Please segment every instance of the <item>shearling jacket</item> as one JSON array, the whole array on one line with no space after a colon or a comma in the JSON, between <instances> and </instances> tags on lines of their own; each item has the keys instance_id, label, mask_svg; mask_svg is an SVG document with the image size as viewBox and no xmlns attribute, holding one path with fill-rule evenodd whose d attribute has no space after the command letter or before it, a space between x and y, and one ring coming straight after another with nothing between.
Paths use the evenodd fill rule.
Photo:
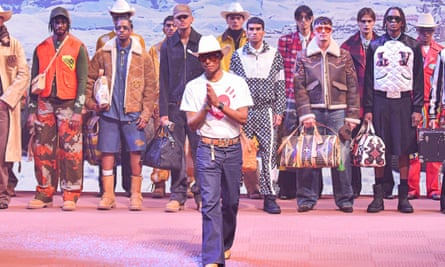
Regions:
<instances>
[{"instance_id":1,"label":"shearling jacket","mask_svg":"<svg viewBox=\"0 0 445 267\"><path fill-rule=\"evenodd\" d=\"M157 79L155 69L149 55L141 46L139 42L135 37L131 36L132 39L130 53L128 57L128 64L124 102L124 113L137 112L141 112L141 118L147 121L152 115L157 95ZM116 38L113 38L105 44L102 48L98 50L89 64L88 79L86 96L86 107L91 110L96 103L93 91L95 81L99 78L99 70L104 68L104 74L107 78L111 97L113 93L116 69L115 66L117 49L116 48Z\"/></svg>"},{"instance_id":2,"label":"shearling jacket","mask_svg":"<svg viewBox=\"0 0 445 267\"><path fill-rule=\"evenodd\" d=\"M356 123L360 123L359 117L360 103L359 99L357 77L353 61L348 51L339 47L337 43L332 39L326 52L324 54L318 46L314 38L309 44L306 51L300 51L297 56L296 67L296 72L294 80L294 88L297 113L301 122L310 117L315 117L311 110L315 108L320 109L338 110L341 109L346 109L346 120Z\"/></svg>"}]
</instances>

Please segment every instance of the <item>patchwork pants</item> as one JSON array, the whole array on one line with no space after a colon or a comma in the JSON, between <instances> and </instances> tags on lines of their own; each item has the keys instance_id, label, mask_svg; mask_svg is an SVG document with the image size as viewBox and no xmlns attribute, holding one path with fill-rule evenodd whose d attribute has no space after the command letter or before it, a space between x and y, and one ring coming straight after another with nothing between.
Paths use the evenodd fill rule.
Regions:
<instances>
[{"instance_id":1,"label":"patchwork pants","mask_svg":"<svg viewBox=\"0 0 445 267\"><path fill-rule=\"evenodd\" d=\"M71 129L69 123L73 114L74 100L62 100L54 98L38 98L37 120L35 124L35 139L34 148L35 174L38 182L37 189L36 198L48 202L57 189L60 179L60 185L64 195L64 200L69 200L76 201L82 188L83 174L82 139L82 134L81 127L75 130Z\"/></svg>"}]
</instances>

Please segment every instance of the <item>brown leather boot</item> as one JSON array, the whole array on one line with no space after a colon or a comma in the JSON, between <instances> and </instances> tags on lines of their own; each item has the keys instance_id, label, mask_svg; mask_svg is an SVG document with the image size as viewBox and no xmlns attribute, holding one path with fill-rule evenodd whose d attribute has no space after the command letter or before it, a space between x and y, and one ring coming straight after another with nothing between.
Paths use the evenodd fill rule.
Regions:
<instances>
[{"instance_id":1,"label":"brown leather boot","mask_svg":"<svg viewBox=\"0 0 445 267\"><path fill-rule=\"evenodd\" d=\"M111 176L102 176L103 189L104 191L100 201L98 205L98 209L101 210L109 210L116 207L114 189L114 175L109 175Z\"/></svg>"},{"instance_id":2,"label":"brown leather boot","mask_svg":"<svg viewBox=\"0 0 445 267\"><path fill-rule=\"evenodd\" d=\"M131 178L131 193L129 210L134 211L138 211L142 210L142 202L143 198L141 192L142 180L142 176L136 176L132 175Z\"/></svg>"}]
</instances>

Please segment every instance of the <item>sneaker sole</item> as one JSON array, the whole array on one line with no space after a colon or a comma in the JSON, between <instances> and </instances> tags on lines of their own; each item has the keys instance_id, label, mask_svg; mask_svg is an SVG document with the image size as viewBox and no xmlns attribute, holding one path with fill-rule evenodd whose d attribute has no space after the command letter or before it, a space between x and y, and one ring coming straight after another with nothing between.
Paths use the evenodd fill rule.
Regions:
<instances>
[{"instance_id":1,"label":"sneaker sole","mask_svg":"<svg viewBox=\"0 0 445 267\"><path fill-rule=\"evenodd\" d=\"M52 202L48 202L50 203L46 203L42 205L29 205L28 204L27 209L40 209L50 207L52 206Z\"/></svg>"}]
</instances>

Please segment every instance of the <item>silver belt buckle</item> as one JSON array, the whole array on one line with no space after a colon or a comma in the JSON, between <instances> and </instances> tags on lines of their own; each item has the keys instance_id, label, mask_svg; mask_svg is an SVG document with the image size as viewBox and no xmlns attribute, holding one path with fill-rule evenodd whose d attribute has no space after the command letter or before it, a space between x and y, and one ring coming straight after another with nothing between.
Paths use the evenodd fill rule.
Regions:
<instances>
[{"instance_id":1,"label":"silver belt buckle","mask_svg":"<svg viewBox=\"0 0 445 267\"><path fill-rule=\"evenodd\" d=\"M387 91L386 93L386 97L392 99L397 99L401 98L401 92L399 91Z\"/></svg>"}]
</instances>

